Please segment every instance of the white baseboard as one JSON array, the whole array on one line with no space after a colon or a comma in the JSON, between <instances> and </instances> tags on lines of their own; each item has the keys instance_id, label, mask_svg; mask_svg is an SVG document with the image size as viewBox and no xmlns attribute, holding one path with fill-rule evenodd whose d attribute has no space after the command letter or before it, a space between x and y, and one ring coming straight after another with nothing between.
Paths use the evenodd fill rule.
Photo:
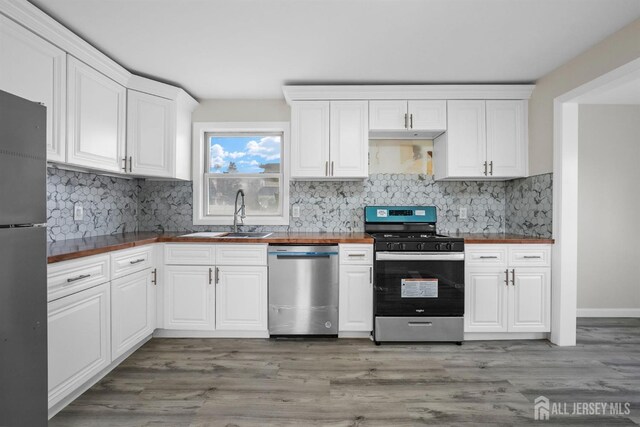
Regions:
<instances>
[{"instance_id":1,"label":"white baseboard","mask_svg":"<svg viewBox=\"0 0 640 427\"><path fill-rule=\"evenodd\" d=\"M343 331L338 333L338 337L341 338L371 338L372 331Z\"/></svg>"},{"instance_id":2,"label":"white baseboard","mask_svg":"<svg viewBox=\"0 0 640 427\"><path fill-rule=\"evenodd\" d=\"M484 332L480 333L476 332L474 333L464 332L464 341L489 340L532 340L549 339L549 333L544 332L516 333L507 332L499 333L501 332L492 333L490 332L486 333Z\"/></svg>"},{"instance_id":3,"label":"white baseboard","mask_svg":"<svg viewBox=\"0 0 640 427\"><path fill-rule=\"evenodd\" d=\"M153 335L154 337L163 338L269 338L269 331L220 331L222 330L206 331L180 330L160 329L156 329Z\"/></svg>"},{"instance_id":4,"label":"white baseboard","mask_svg":"<svg viewBox=\"0 0 640 427\"><path fill-rule=\"evenodd\" d=\"M600 308L577 308L577 317L640 317L640 308L619 308L615 309L607 308L602 309Z\"/></svg>"}]
</instances>

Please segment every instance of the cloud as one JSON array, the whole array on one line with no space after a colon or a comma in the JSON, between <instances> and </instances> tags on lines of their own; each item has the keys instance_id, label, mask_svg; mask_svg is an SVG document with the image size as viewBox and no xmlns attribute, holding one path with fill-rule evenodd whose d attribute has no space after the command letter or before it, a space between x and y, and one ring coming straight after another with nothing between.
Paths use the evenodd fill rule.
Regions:
<instances>
[{"instance_id":1,"label":"cloud","mask_svg":"<svg viewBox=\"0 0 640 427\"><path fill-rule=\"evenodd\" d=\"M242 161L238 161L237 164L247 165L254 166L259 166L261 163L255 160L248 161L246 160L240 160Z\"/></svg>"},{"instance_id":2,"label":"cloud","mask_svg":"<svg viewBox=\"0 0 640 427\"><path fill-rule=\"evenodd\" d=\"M259 142L253 141L248 142L246 146L247 154L251 156L261 157L268 161L280 159L281 141L281 137L272 136L261 138Z\"/></svg>"},{"instance_id":3,"label":"cloud","mask_svg":"<svg viewBox=\"0 0 640 427\"><path fill-rule=\"evenodd\" d=\"M222 146L218 144L215 144L210 147L210 163L212 167L217 168L222 168L226 162L224 158L225 156L225 152Z\"/></svg>"}]
</instances>

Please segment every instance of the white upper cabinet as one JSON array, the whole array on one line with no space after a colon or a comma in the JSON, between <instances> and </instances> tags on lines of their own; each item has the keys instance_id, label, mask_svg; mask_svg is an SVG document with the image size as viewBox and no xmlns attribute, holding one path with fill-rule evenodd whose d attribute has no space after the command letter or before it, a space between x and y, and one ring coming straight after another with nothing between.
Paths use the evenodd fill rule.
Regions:
<instances>
[{"instance_id":1,"label":"white upper cabinet","mask_svg":"<svg viewBox=\"0 0 640 427\"><path fill-rule=\"evenodd\" d=\"M526 175L527 143L527 136L526 101L502 100L504 101L486 101L487 150L487 158L489 162L489 172L492 177L503 177L508 178Z\"/></svg>"},{"instance_id":2,"label":"white upper cabinet","mask_svg":"<svg viewBox=\"0 0 640 427\"><path fill-rule=\"evenodd\" d=\"M47 127L46 135L47 147L47 160L52 161L65 161L65 154L66 78L66 53L23 27L0 15L0 89L29 100L46 105Z\"/></svg>"},{"instance_id":3,"label":"white upper cabinet","mask_svg":"<svg viewBox=\"0 0 640 427\"><path fill-rule=\"evenodd\" d=\"M126 88L117 83L79 60L69 56L67 66L67 91L68 123L67 138L68 148L67 162L73 165L82 166L94 169L113 172L120 172L124 171L126 116Z\"/></svg>"},{"instance_id":4,"label":"white upper cabinet","mask_svg":"<svg viewBox=\"0 0 640 427\"><path fill-rule=\"evenodd\" d=\"M506 179L527 176L527 127L526 100L505 100L495 101L473 100L454 100L448 102L447 132L434 140L434 172L436 180L485 179Z\"/></svg>"},{"instance_id":5,"label":"white upper cabinet","mask_svg":"<svg viewBox=\"0 0 640 427\"><path fill-rule=\"evenodd\" d=\"M368 103L364 101L332 101L330 107L330 177L356 178L366 178L368 174Z\"/></svg>"},{"instance_id":6,"label":"white upper cabinet","mask_svg":"<svg viewBox=\"0 0 640 427\"><path fill-rule=\"evenodd\" d=\"M436 137L446 130L447 122L447 106L445 100L377 100L369 102L369 129L371 138L410 139L430 139Z\"/></svg>"},{"instance_id":7,"label":"white upper cabinet","mask_svg":"<svg viewBox=\"0 0 640 427\"><path fill-rule=\"evenodd\" d=\"M303 101L292 103L291 178L314 179L340 178L345 179L364 178L368 176L368 103L364 101Z\"/></svg>"},{"instance_id":8,"label":"white upper cabinet","mask_svg":"<svg viewBox=\"0 0 640 427\"><path fill-rule=\"evenodd\" d=\"M175 104L172 100L129 89L127 108L127 145L128 171L136 175L158 177L173 177L175 169Z\"/></svg>"},{"instance_id":9,"label":"white upper cabinet","mask_svg":"<svg viewBox=\"0 0 640 427\"><path fill-rule=\"evenodd\" d=\"M291 178L303 178L324 177L328 176L329 158L329 121L330 101L305 101L303 102L296 102L292 104L292 115L291 174Z\"/></svg>"}]
</instances>

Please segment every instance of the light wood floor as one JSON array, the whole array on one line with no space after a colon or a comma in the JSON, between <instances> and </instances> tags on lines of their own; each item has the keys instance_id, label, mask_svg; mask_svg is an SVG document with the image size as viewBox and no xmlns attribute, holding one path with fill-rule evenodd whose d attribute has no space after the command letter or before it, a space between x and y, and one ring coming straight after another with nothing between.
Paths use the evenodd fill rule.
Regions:
<instances>
[{"instance_id":1,"label":"light wood floor","mask_svg":"<svg viewBox=\"0 0 640 427\"><path fill-rule=\"evenodd\" d=\"M640 423L640 319L579 319L577 347L556 347L545 341L503 341L467 342L460 346L446 344L384 345L377 347L368 340L328 340L292 341L216 339L153 339L124 362L115 370L50 421L50 426L258 426L276 425L299 426L322 425L338 426L471 425L607 425ZM553 416L546 422L533 422L533 400L542 394L554 402L566 402L570 409L574 402L631 402L631 414L626 416Z\"/></svg>"}]
</instances>

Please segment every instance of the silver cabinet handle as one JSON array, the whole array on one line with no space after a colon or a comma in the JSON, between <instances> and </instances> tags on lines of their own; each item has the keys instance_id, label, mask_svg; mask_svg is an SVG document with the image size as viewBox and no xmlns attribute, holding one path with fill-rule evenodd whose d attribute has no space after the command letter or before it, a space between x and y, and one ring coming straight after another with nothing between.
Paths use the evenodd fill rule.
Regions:
<instances>
[{"instance_id":1,"label":"silver cabinet handle","mask_svg":"<svg viewBox=\"0 0 640 427\"><path fill-rule=\"evenodd\" d=\"M329 163L327 160L325 163L325 176L329 176Z\"/></svg>"},{"instance_id":2,"label":"silver cabinet handle","mask_svg":"<svg viewBox=\"0 0 640 427\"><path fill-rule=\"evenodd\" d=\"M219 284L219 269L217 266L215 269L215 283L218 284Z\"/></svg>"},{"instance_id":3,"label":"silver cabinet handle","mask_svg":"<svg viewBox=\"0 0 640 427\"><path fill-rule=\"evenodd\" d=\"M70 278L67 279L67 282L70 283L87 278L91 276L91 274L86 274L84 275L80 275L76 277Z\"/></svg>"},{"instance_id":4,"label":"silver cabinet handle","mask_svg":"<svg viewBox=\"0 0 640 427\"><path fill-rule=\"evenodd\" d=\"M512 269L512 286L515 286L515 269Z\"/></svg>"},{"instance_id":5,"label":"silver cabinet handle","mask_svg":"<svg viewBox=\"0 0 640 427\"><path fill-rule=\"evenodd\" d=\"M486 177L487 175L487 161L485 161L484 164L484 172L483 172Z\"/></svg>"},{"instance_id":6,"label":"silver cabinet handle","mask_svg":"<svg viewBox=\"0 0 640 427\"><path fill-rule=\"evenodd\" d=\"M157 269L153 269L155 270L152 270L152 275L153 275L152 279L152 283L153 285L157 285Z\"/></svg>"},{"instance_id":7,"label":"silver cabinet handle","mask_svg":"<svg viewBox=\"0 0 640 427\"><path fill-rule=\"evenodd\" d=\"M348 254L348 257L364 257L367 255L365 254Z\"/></svg>"},{"instance_id":8,"label":"silver cabinet handle","mask_svg":"<svg viewBox=\"0 0 640 427\"><path fill-rule=\"evenodd\" d=\"M334 176L334 161L331 161L331 176Z\"/></svg>"},{"instance_id":9,"label":"silver cabinet handle","mask_svg":"<svg viewBox=\"0 0 640 427\"><path fill-rule=\"evenodd\" d=\"M125 171L123 172L127 172L127 159L126 157L122 159L124 163L124 165L122 169Z\"/></svg>"},{"instance_id":10,"label":"silver cabinet handle","mask_svg":"<svg viewBox=\"0 0 640 427\"><path fill-rule=\"evenodd\" d=\"M408 129L408 115L406 112L404 115L404 125L405 129Z\"/></svg>"},{"instance_id":11,"label":"silver cabinet handle","mask_svg":"<svg viewBox=\"0 0 640 427\"><path fill-rule=\"evenodd\" d=\"M509 282L509 271L507 268L505 271L505 284L508 288Z\"/></svg>"},{"instance_id":12,"label":"silver cabinet handle","mask_svg":"<svg viewBox=\"0 0 640 427\"><path fill-rule=\"evenodd\" d=\"M142 259L138 259L131 261L130 262L131 265L136 264L142 262L146 261L145 260L144 258Z\"/></svg>"},{"instance_id":13,"label":"silver cabinet handle","mask_svg":"<svg viewBox=\"0 0 640 427\"><path fill-rule=\"evenodd\" d=\"M413 129L413 114L410 114L410 128Z\"/></svg>"},{"instance_id":14,"label":"silver cabinet handle","mask_svg":"<svg viewBox=\"0 0 640 427\"><path fill-rule=\"evenodd\" d=\"M213 278L212 280L213 269L211 268L209 268L209 284L212 284Z\"/></svg>"},{"instance_id":15,"label":"silver cabinet handle","mask_svg":"<svg viewBox=\"0 0 640 427\"><path fill-rule=\"evenodd\" d=\"M370 284L374 283L373 282L373 267L370 267Z\"/></svg>"},{"instance_id":16,"label":"silver cabinet handle","mask_svg":"<svg viewBox=\"0 0 640 427\"><path fill-rule=\"evenodd\" d=\"M131 174L132 170L132 156L130 156L129 159L129 171Z\"/></svg>"},{"instance_id":17,"label":"silver cabinet handle","mask_svg":"<svg viewBox=\"0 0 640 427\"><path fill-rule=\"evenodd\" d=\"M496 259L499 257L497 256L481 256L478 258L483 259Z\"/></svg>"},{"instance_id":18,"label":"silver cabinet handle","mask_svg":"<svg viewBox=\"0 0 640 427\"><path fill-rule=\"evenodd\" d=\"M492 160L489 164L490 166L490 171L489 173L492 177L493 175L493 162Z\"/></svg>"},{"instance_id":19,"label":"silver cabinet handle","mask_svg":"<svg viewBox=\"0 0 640 427\"><path fill-rule=\"evenodd\" d=\"M527 259L539 259L542 257L540 256L525 256L522 258Z\"/></svg>"}]
</instances>

